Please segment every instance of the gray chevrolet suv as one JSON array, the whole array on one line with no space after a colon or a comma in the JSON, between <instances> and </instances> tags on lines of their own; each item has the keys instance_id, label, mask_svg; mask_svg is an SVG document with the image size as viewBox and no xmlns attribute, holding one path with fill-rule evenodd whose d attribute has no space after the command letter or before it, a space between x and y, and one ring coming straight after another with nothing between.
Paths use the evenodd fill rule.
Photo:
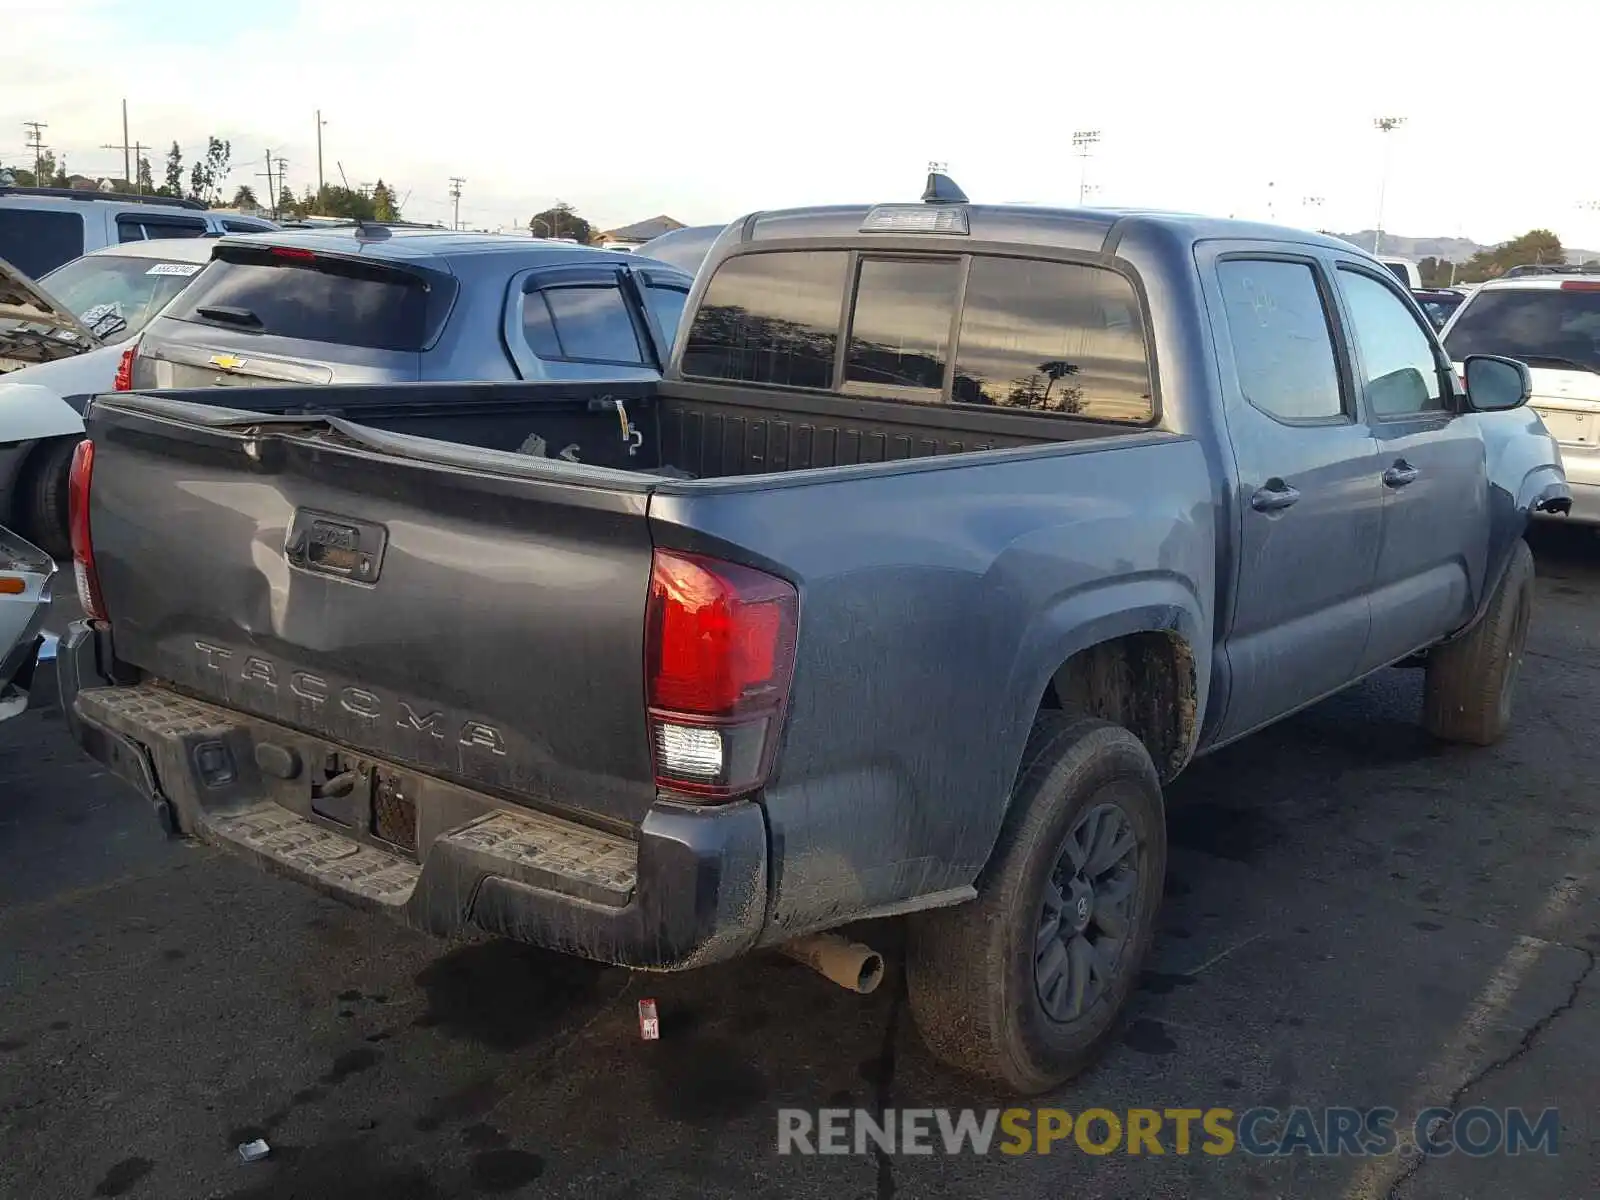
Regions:
<instances>
[{"instance_id":1,"label":"gray chevrolet suv","mask_svg":"<svg viewBox=\"0 0 1600 1200\"><path fill-rule=\"evenodd\" d=\"M134 389L289 384L654 378L668 355L692 280L689 272L634 255L523 237L353 223L340 227L277 231L264 237L220 239L203 274L144 331L123 376Z\"/></svg>"}]
</instances>

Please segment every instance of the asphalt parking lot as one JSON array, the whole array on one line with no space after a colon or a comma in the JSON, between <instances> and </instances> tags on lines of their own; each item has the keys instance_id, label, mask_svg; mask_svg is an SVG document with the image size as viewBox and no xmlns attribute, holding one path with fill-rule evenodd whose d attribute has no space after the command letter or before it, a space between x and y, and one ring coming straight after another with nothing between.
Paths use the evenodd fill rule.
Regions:
<instances>
[{"instance_id":1,"label":"asphalt parking lot","mask_svg":"<svg viewBox=\"0 0 1600 1200\"><path fill-rule=\"evenodd\" d=\"M1560 1108L1558 1155L1347 1158L1084 1154L1067 1144L1046 1157L780 1157L775 1152L778 1107L965 1107L1005 1103L939 1068L917 1042L896 972L876 995L860 999L783 960L763 957L682 976L641 977L496 941L444 944L385 924L204 848L163 840L143 805L74 748L52 704L0 728L0 1195L20 1197L341 1197L406 1200L475 1195L909 1197L1572 1197L1600 1194L1600 977L1600 787L1600 539L1560 528L1536 535L1540 597L1510 739L1489 752L1438 747L1417 727L1421 674L1396 670L1195 766L1168 794L1174 845L1161 933L1121 1041L1094 1071L1047 1101L1068 1108L1326 1106ZM662 1040L640 1041L635 1006L644 995L660 1001ZM268 1161L242 1165L234 1146L259 1134L274 1146ZM892 952L899 932L889 923L863 932Z\"/></svg>"}]
</instances>

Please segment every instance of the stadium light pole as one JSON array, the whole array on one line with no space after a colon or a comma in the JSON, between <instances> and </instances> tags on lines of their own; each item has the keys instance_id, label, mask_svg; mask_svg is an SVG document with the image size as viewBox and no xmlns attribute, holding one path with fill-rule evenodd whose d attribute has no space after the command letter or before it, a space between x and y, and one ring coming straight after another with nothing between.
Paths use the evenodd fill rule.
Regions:
<instances>
[{"instance_id":1,"label":"stadium light pole","mask_svg":"<svg viewBox=\"0 0 1600 1200\"><path fill-rule=\"evenodd\" d=\"M1594 214L1600 214L1600 200L1592 199L1590 200L1580 201L1577 207L1582 211Z\"/></svg>"},{"instance_id":2,"label":"stadium light pole","mask_svg":"<svg viewBox=\"0 0 1600 1200\"><path fill-rule=\"evenodd\" d=\"M1391 162L1391 134L1407 120L1403 116L1382 116L1374 119L1374 128L1384 135L1383 140L1384 150L1373 251L1374 257L1380 253L1383 228L1383 216L1387 185Z\"/></svg>"},{"instance_id":3,"label":"stadium light pole","mask_svg":"<svg viewBox=\"0 0 1600 1200\"><path fill-rule=\"evenodd\" d=\"M1087 163L1094 147L1102 138L1099 130L1081 130L1073 132L1071 142L1074 150L1081 159L1079 206L1084 205L1087 194Z\"/></svg>"}]
</instances>

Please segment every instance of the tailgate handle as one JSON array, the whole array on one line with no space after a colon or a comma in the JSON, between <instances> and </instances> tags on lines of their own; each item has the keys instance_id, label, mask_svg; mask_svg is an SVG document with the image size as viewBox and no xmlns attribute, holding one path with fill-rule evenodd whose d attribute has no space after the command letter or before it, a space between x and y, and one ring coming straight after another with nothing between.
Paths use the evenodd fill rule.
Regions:
<instances>
[{"instance_id":1,"label":"tailgate handle","mask_svg":"<svg viewBox=\"0 0 1600 1200\"><path fill-rule=\"evenodd\" d=\"M304 570L367 585L375 584L379 577L387 542L387 529L381 525L318 510L297 509L286 535L284 554L290 564Z\"/></svg>"}]
</instances>

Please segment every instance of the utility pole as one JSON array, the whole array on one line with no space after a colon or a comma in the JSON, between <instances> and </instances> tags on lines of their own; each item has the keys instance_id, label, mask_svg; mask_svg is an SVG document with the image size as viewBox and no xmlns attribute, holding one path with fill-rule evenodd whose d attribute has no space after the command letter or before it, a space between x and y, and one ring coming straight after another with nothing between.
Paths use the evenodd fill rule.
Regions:
<instances>
[{"instance_id":1,"label":"utility pole","mask_svg":"<svg viewBox=\"0 0 1600 1200\"><path fill-rule=\"evenodd\" d=\"M134 190L135 194L142 195L142 185L137 176L137 165L142 159L142 151L153 148L136 142L129 146L123 146L116 144L104 144L99 148L109 150L123 149L125 153L125 171L127 171L127 155L129 151L133 152L135 165L133 174L125 177Z\"/></svg>"},{"instance_id":2,"label":"utility pole","mask_svg":"<svg viewBox=\"0 0 1600 1200\"><path fill-rule=\"evenodd\" d=\"M125 170L124 179L131 182L133 178L130 174L128 127L127 102L124 97L122 105L123 145Z\"/></svg>"},{"instance_id":3,"label":"utility pole","mask_svg":"<svg viewBox=\"0 0 1600 1200\"><path fill-rule=\"evenodd\" d=\"M278 214L278 204L279 190L274 184L274 176L273 172L274 158L269 147L266 151L266 168L265 177L267 181L268 192L270 208L276 220ZM257 173L257 177L261 177L261 173Z\"/></svg>"},{"instance_id":4,"label":"utility pole","mask_svg":"<svg viewBox=\"0 0 1600 1200\"><path fill-rule=\"evenodd\" d=\"M1083 205L1087 195L1087 162L1093 151L1093 147L1100 141L1101 135L1099 130L1082 130L1073 132L1071 141L1072 147L1080 159L1080 179L1079 206Z\"/></svg>"},{"instance_id":5,"label":"utility pole","mask_svg":"<svg viewBox=\"0 0 1600 1200\"><path fill-rule=\"evenodd\" d=\"M453 202L453 216L452 229L460 230L460 219L459 215L462 186L465 182L464 178L456 177L450 177L450 190L449 194Z\"/></svg>"},{"instance_id":6,"label":"utility pole","mask_svg":"<svg viewBox=\"0 0 1600 1200\"><path fill-rule=\"evenodd\" d=\"M316 111L317 157L317 167L318 189L317 197L320 204L324 186L323 165L322 132L323 127L327 122L321 118L320 109Z\"/></svg>"},{"instance_id":7,"label":"utility pole","mask_svg":"<svg viewBox=\"0 0 1600 1200\"><path fill-rule=\"evenodd\" d=\"M42 160L43 152L48 148L42 139L42 130L48 127L46 123L30 121L22 123L26 131L27 146L34 151L35 159L34 178L36 186L46 186L38 179L42 168Z\"/></svg>"},{"instance_id":8,"label":"utility pole","mask_svg":"<svg viewBox=\"0 0 1600 1200\"><path fill-rule=\"evenodd\" d=\"M1399 116L1386 116L1373 119L1374 128L1384 135L1383 140L1384 150L1373 251L1374 257L1380 253L1383 228L1383 218L1386 189L1391 160L1391 133L1405 122L1406 118Z\"/></svg>"}]
</instances>

